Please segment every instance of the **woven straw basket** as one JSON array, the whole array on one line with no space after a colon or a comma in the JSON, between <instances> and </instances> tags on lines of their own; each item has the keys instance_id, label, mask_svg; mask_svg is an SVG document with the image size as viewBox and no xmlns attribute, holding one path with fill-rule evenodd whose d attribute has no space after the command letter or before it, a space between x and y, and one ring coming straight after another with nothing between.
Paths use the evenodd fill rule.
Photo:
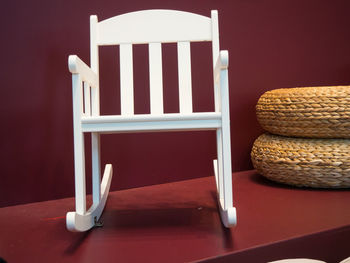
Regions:
<instances>
[{"instance_id":1,"label":"woven straw basket","mask_svg":"<svg viewBox=\"0 0 350 263\"><path fill-rule=\"evenodd\" d=\"M298 88L278 89L266 92L260 98L257 104L256 109L258 121L265 130L274 134L297 137L322 138L350 138L350 86L334 86L332 87L318 87Z\"/></svg>"},{"instance_id":2,"label":"woven straw basket","mask_svg":"<svg viewBox=\"0 0 350 263\"><path fill-rule=\"evenodd\" d=\"M350 187L350 139L310 139L286 137L268 134L262 134L254 143L251 155L252 161L255 168L258 172L269 179L282 183L303 187L328 188L343 188Z\"/></svg>"}]
</instances>

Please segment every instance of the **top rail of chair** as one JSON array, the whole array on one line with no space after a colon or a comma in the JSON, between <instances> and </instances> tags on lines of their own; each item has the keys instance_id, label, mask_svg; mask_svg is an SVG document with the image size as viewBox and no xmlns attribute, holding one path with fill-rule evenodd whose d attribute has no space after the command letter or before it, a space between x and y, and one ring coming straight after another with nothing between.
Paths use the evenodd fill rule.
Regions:
<instances>
[{"instance_id":1,"label":"top rail of chair","mask_svg":"<svg viewBox=\"0 0 350 263\"><path fill-rule=\"evenodd\" d=\"M91 24L96 23L96 45L116 45L126 43L139 44L143 44L155 42L168 43L186 41L212 41L212 18L188 12L172 10L153 9L155 10L147 10L132 12L120 15L98 22L96 16L91 16ZM212 10L212 17L218 11Z\"/></svg>"}]
</instances>

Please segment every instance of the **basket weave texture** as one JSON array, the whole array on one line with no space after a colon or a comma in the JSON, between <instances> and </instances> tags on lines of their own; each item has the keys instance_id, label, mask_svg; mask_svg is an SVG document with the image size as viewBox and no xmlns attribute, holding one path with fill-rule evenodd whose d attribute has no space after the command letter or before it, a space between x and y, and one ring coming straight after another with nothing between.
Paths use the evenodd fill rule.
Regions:
<instances>
[{"instance_id":1,"label":"basket weave texture","mask_svg":"<svg viewBox=\"0 0 350 263\"><path fill-rule=\"evenodd\" d=\"M297 137L320 138L350 138L350 86L333 86L331 87L314 87L298 88L278 89L266 92L260 98L256 107L257 118L261 126L267 131L274 134Z\"/></svg>"},{"instance_id":2,"label":"basket weave texture","mask_svg":"<svg viewBox=\"0 0 350 263\"><path fill-rule=\"evenodd\" d=\"M269 134L262 134L254 143L251 154L253 164L255 169L261 174L269 179L282 183L303 187L326 188L343 188L350 187L350 139L310 139L286 137Z\"/></svg>"}]
</instances>

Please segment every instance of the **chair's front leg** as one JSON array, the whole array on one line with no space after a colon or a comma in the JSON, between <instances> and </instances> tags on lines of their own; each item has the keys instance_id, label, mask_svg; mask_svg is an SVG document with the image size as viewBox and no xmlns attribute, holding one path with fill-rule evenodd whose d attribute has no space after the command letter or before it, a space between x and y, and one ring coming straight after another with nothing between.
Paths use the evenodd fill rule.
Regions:
<instances>
[{"instance_id":1,"label":"chair's front leg","mask_svg":"<svg viewBox=\"0 0 350 263\"><path fill-rule=\"evenodd\" d=\"M232 199L232 182L231 161L231 157L230 144L227 144L227 140L229 141L226 136L226 142L223 138L224 134L227 135L222 129L217 129L217 160L214 160L214 169L218 195L217 196L219 209L221 220L225 227L232 227L236 225L236 210L233 206ZM226 143L222 144L224 140Z\"/></svg>"},{"instance_id":2,"label":"chair's front leg","mask_svg":"<svg viewBox=\"0 0 350 263\"><path fill-rule=\"evenodd\" d=\"M223 183L223 199L220 200L220 209L221 217L222 221L226 227L231 227L236 225L237 221L236 210L233 206L233 200L232 177L231 153L230 136L230 128L229 123L223 123L222 132L222 153L223 173L222 177Z\"/></svg>"},{"instance_id":3,"label":"chair's front leg","mask_svg":"<svg viewBox=\"0 0 350 263\"><path fill-rule=\"evenodd\" d=\"M230 227L236 225L236 210L233 206L232 176L231 153L230 126L229 96L228 75L228 51L221 51L219 61L217 67L220 68L220 77L219 81L221 106L222 122L221 128L217 130L218 158L217 172L218 184L218 189L219 193L218 198L221 220L226 227Z\"/></svg>"},{"instance_id":4,"label":"chair's front leg","mask_svg":"<svg viewBox=\"0 0 350 263\"><path fill-rule=\"evenodd\" d=\"M93 196L93 205L86 212L86 190L85 181L84 138L84 133L76 133L74 139L75 177L75 193L76 211L67 213L66 221L67 229L74 232L79 231L86 231L97 225L99 219L104 209L109 191L113 171L112 170L112 166L109 164L106 165L103 178L101 183L100 172L100 137L98 133L92 133L92 164Z\"/></svg>"},{"instance_id":5,"label":"chair's front leg","mask_svg":"<svg viewBox=\"0 0 350 263\"><path fill-rule=\"evenodd\" d=\"M72 74L72 83L73 91L72 95L73 101L73 118L74 140L74 158L75 180L76 213L83 215L86 213L86 194L85 171L85 163L84 140L84 135L81 128L82 102L82 80L80 74Z\"/></svg>"},{"instance_id":6,"label":"chair's front leg","mask_svg":"<svg viewBox=\"0 0 350 263\"><path fill-rule=\"evenodd\" d=\"M71 212L67 213L66 224L67 222L67 228L72 231L76 230L74 215L75 213L83 216L86 212L86 193L85 170L85 163L84 140L84 135L81 128L82 102L82 82L81 78L79 74L72 74L73 100L73 118L74 140L74 162L75 184L75 204L76 212Z\"/></svg>"},{"instance_id":7,"label":"chair's front leg","mask_svg":"<svg viewBox=\"0 0 350 263\"><path fill-rule=\"evenodd\" d=\"M81 215L84 215L86 212L86 188L85 167L85 163L84 140L84 133L80 133L76 135L75 134L74 153L75 178L75 198L76 212Z\"/></svg>"},{"instance_id":8,"label":"chair's front leg","mask_svg":"<svg viewBox=\"0 0 350 263\"><path fill-rule=\"evenodd\" d=\"M223 124L222 131L222 181L223 187L224 209L226 209L233 206L232 180L232 174L231 155L230 134L230 130L229 125L227 125Z\"/></svg>"},{"instance_id":9,"label":"chair's front leg","mask_svg":"<svg viewBox=\"0 0 350 263\"><path fill-rule=\"evenodd\" d=\"M223 165L222 146L222 132L221 128L216 130L217 150L217 160L215 160L214 165L215 173L216 183L218 194L218 198L223 199L224 197L223 175Z\"/></svg>"}]
</instances>

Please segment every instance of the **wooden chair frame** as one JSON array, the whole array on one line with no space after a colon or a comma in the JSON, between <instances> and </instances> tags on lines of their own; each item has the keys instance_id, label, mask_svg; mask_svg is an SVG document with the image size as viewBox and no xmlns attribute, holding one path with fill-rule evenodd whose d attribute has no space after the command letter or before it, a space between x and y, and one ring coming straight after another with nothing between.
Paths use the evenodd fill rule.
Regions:
<instances>
[{"instance_id":1,"label":"wooden chair frame","mask_svg":"<svg viewBox=\"0 0 350 263\"><path fill-rule=\"evenodd\" d=\"M232 181L230 132L228 69L228 51L219 51L218 12L213 10L210 18L192 13L172 10L145 10L116 16L99 22L96 15L90 17L91 57L91 68L75 55L70 55L68 61L69 69L72 74L73 99L74 149L75 179L75 212L68 212L66 218L67 228L72 231L85 231L96 225L104 208L110 186L112 175L112 164L106 164L102 181L101 180L100 147L100 134L143 131L216 130L217 138L217 160L214 160L214 167L220 213L223 224L227 227L235 226L236 222L236 210L233 206L232 193ZM212 41L214 84L215 112L193 112L192 105L190 44L194 41ZM99 92L99 70L98 47L105 45L120 45L120 73L121 115L100 115ZM134 114L133 85L133 65L132 50L133 44L149 44L150 96L150 114ZM161 43L177 43L178 57L179 98L180 113L163 113L162 54ZM85 165L84 155L84 133L91 133L92 159L92 190L93 204L87 211L86 206Z\"/></svg>"}]
</instances>

